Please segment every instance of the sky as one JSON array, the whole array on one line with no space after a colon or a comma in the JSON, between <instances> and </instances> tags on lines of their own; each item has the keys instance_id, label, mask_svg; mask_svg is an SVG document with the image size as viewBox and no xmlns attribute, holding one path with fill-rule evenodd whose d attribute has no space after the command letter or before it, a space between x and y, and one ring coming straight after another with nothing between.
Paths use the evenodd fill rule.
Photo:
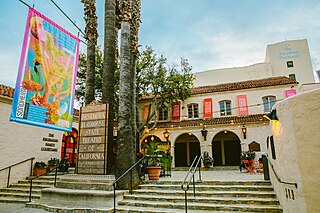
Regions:
<instances>
[{"instance_id":1,"label":"sky","mask_svg":"<svg viewBox=\"0 0 320 213\"><path fill-rule=\"evenodd\" d=\"M190 64L193 68L191 72L197 72L222 68L246 66L256 63L264 62L266 45L288 40L307 39L314 71L320 70L320 21L319 17L320 5L319 0L209 0L142 0L141 17L142 21L139 33L139 43L143 48L147 45L152 47L158 55L164 55L170 64L179 64L181 57L188 59ZM27 7L17 0L1 0L0 7L0 83L14 87L18 69L28 9ZM24 1L73 34L78 36L78 31L49 0L24 0ZM80 0L54 0L84 32L85 23L83 17L83 5ZM104 0L96 0L98 21L99 45L103 47L104 5ZM86 52L86 46L82 44L79 51Z\"/></svg>"}]
</instances>

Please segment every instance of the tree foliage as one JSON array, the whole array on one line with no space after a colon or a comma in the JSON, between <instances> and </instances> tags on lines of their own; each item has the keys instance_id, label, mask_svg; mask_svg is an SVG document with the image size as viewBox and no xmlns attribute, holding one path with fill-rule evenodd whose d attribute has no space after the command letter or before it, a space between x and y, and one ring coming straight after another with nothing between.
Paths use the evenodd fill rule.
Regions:
<instances>
[{"instance_id":1,"label":"tree foliage","mask_svg":"<svg viewBox=\"0 0 320 213\"><path fill-rule=\"evenodd\" d=\"M165 106L171 106L172 103L178 101L184 101L189 97L190 97L193 86L193 81L194 77L191 72L192 68L187 59L182 58L179 66L175 64L171 65L167 63L167 59L162 55L158 56L150 46L148 46L142 50L136 64L137 80L137 92L138 99L144 96L153 96L153 101L154 109ZM77 77L76 100L83 103L84 92L85 94L85 83L86 57L84 53L81 53L79 59L79 68ZM100 49L96 51L96 79L95 92L97 101L101 99L102 91L103 56L103 55ZM115 73L115 108L116 110L119 102L118 96L119 92L119 69L117 69ZM157 115L155 111L153 116ZM151 115L149 121L152 117L152 116Z\"/></svg>"}]
</instances>

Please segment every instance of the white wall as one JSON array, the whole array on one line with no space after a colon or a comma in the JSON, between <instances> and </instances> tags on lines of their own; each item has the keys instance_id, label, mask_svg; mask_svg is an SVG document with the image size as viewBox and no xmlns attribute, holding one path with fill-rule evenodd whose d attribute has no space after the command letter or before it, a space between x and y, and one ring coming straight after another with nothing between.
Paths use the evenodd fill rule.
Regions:
<instances>
[{"instance_id":1,"label":"white wall","mask_svg":"<svg viewBox=\"0 0 320 213\"><path fill-rule=\"evenodd\" d=\"M195 77L194 84L195 87L202 86L212 85L226 83L236 82L250 80L265 78L271 77L272 73L270 64L266 63L258 63L256 64L255 64L243 67L239 67L229 68L210 70L202 72L193 73Z\"/></svg>"},{"instance_id":2,"label":"white wall","mask_svg":"<svg viewBox=\"0 0 320 213\"><path fill-rule=\"evenodd\" d=\"M272 159L271 151L269 147L268 154L270 159L279 177L282 181L295 182L299 185L296 187L286 184L282 184L277 181L272 171L270 169L271 180L281 204L285 212L297 212L301 213L308 212L320 212L320 171L319 167L320 157L320 121L319 117L320 113L320 89L302 93L289 98L275 105L279 122L272 122L272 132L274 139L276 159ZM294 200L292 197L286 198L285 189L292 191L294 195Z\"/></svg>"},{"instance_id":3,"label":"white wall","mask_svg":"<svg viewBox=\"0 0 320 213\"><path fill-rule=\"evenodd\" d=\"M6 97L1 96L0 99L0 163L0 169L32 157L35 157L35 161L43 161L46 163L51 158L56 158L60 159L61 149L62 136L64 132L45 128L36 127L9 121L11 110L11 99ZM45 145L46 141L43 141L43 138L50 138L59 140L55 144L56 152L50 151L41 151L41 147L47 147ZM11 175L18 179L25 178L30 170L29 162L22 165L26 168L27 172L22 170L21 168L16 170L17 174L13 171ZM0 178L7 172L5 171L0 172ZM74 122L74 127L77 128L78 124ZM53 134L53 137L49 137L49 134ZM18 174L20 171L20 175Z\"/></svg>"},{"instance_id":4,"label":"white wall","mask_svg":"<svg viewBox=\"0 0 320 213\"><path fill-rule=\"evenodd\" d=\"M296 79L300 84L311 83L315 82L311 61L307 40L303 39L304 40L297 40L280 42L275 44L271 44L267 46L266 55L266 61L271 63L272 71L273 76L289 76L289 74L296 74ZM293 61L294 67L287 68L287 61Z\"/></svg>"}]
</instances>

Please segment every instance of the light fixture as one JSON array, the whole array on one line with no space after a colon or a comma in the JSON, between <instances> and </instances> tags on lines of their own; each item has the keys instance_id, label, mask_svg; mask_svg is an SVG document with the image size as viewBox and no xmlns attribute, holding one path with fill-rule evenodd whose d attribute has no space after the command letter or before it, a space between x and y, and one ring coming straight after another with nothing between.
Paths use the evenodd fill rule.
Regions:
<instances>
[{"instance_id":1,"label":"light fixture","mask_svg":"<svg viewBox=\"0 0 320 213\"><path fill-rule=\"evenodd\" d=\"M206 141L208 130L204 128L206 127L203 125L203 130L202 128L201 133L204 139L204 141Z\"/></svg>"},{"instance_id":2,"label":"light fixture","mask_svg":"<svg viewBox=\"0 0 320 213\"><path fill-rule=\"evenodd\" d=\"M167 142L168 142L170 136L170 132L166 129L164 133L163 131L163 135Z\"/></svg>"},{"instance_id":3,"label":"light fixture","mask_svg":"<svg viewBox=\"0 0 320 213\"><path fill-rule=\"evenodd\" d=\"M154 136L151 136L151 141L154 141Z\"/></svg>"},{"instance_id":4,"label":"light fixture","mask_svg":"<svg viewBox=\"0 0 320 213\"><path fill-rule=\"evenodd\" d=\"M227 134L227 130L225 130L224 133Z\"/></svg>"},{"instance_id":5,"label":"light fixture","mask_svg":"<svg viewBox=\"0 0 320 213\"><path fill-rule=\"evenodd\" d=\"M262 117L269 119L267 120L274 120L278 121L278 118L276 114L276 109L274 109L269 113L268 113Z\"/></svg>"},{"instance_id":6,"label":"light fixture","mask_svg":"<svg viewBox=\"0 0 320 213\"><path fill-rule=\"evenodd\" d=\"M246 138L247 130L245 126L243 124L242 131L243 134L245 140Z\"/></svg>"}]
</instances>

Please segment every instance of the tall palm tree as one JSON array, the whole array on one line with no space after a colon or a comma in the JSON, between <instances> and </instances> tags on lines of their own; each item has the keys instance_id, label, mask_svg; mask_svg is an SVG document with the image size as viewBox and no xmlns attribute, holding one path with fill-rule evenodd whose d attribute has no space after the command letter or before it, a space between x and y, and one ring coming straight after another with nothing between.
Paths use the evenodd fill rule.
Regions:
<instances>
[{"instance_id":1,"label":"tall palm tree","mask_svg":"<svg viewBox=\"0 0 320 213\"><path fill-rule=\"evenodd\" d=\"M121 34L120 57L120 79L119 102L119 113L118 117L119 121L118 126L119 131L117 147L116 176L120 175L132 165L136 160L135 142L136 140L135 135L136 129L135 104L134 100L135 88L135 71L133 68L133 57L134 51L133 47L138 45L133 45L132 36L135 32L131 28L133 22L132 15L134 13L140 12L140 6L137 12L136 7L132 7L138 1L126 0L121 0L120 2L122 22L121 23ZM125 176L118 185L119 187L125 189L130 187L130 176ZM137 170L133 170L133 186L137 186L139 183L139 179Z\"/></svg>"},{"instance_id":2,"label":"tall palm tree","mask_svg":"<svg viewBox=\"0 0 320 213\"><path fill-rule=\"evenodd\" d=\"M108 173L111 173L115 156L113 152L114 140L113 134L114 120L115 115L114 110L115 98L114 100L115 92L115 87L114 89L115 81L115 71L117 68L117 37L118 39L117 15L116 13L118 4L117 0L105 0L105 5L104 38L104 57L103 70L102 93L102 103L109 103L108 120L108 147L107 151L108 161Z\"/></svg>"},{"instance_id":3,"label":"tall palm tree","mask_svg":"<svg viewBox=\"0 0 320 213\"><path fill-rule=\"evenodd\" d=\"M81 0L81 1L84 5L84 16L86 24L85 31L87 38L87 63L86 78L86 82L85 103L86 105L92 102L95 98L95 50L97 42L98 35L97 28L97 20L96 11L95 0Z\"/></svg>"}]
</instances>

